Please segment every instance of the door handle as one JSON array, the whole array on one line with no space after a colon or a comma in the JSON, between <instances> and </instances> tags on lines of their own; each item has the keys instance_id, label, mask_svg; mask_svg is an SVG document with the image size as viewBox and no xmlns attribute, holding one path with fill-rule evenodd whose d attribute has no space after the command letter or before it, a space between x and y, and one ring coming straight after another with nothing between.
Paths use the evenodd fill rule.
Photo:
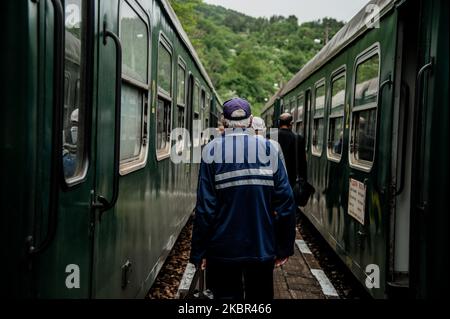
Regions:
<instances>
[{"instance_id":1,"label":"door handle","mask_svg":"<svg viewBox=\"0 0 450 319\"><path fill-rule=\"evenodd\" d=\"M60 0L51 0L54 10L54 64L53 87L53 108L52 131L51 169L50 176L50 190L48 224L48 230L45 237L36 247L33 243L33 237L29 236L27 240L29 245L29 254L34 255L41 253L48 247L55 237L57 228L59 193L59 183L62 176L62 138L63 106L63 96L64 92L63 88L64 78L64 56L65 52L64 33L64 11Z\"/></svg>"},{"instance_id":2,"label":"door handle","mask_svg":"<svg viewBox=\"0 0 450 319\"><path fill-rule=\"evenodd\" d=\"M392 79L391 74L389 74L387 79L380 84L380 88L379 89L381 95L382 93L384 88L387 86L391 87L393 83Z\"/></svg>"},{"instance_id":3,"label":"door handle","mask_svg":"<svg viewBox=\"0 0 450 319\"><path fill-rule=\"evenodd\" d=\"M120 141L121 119L121 92L122 70L122 47L120 39L116 34L108 30L107 29L107 21L104 19L103 26L103 45L106 45L108 38L111 38L114 42L116 49L116 72L115 95L115 119L114 124L115 126L114 137L113 176L113 192L111 200L108 201L104 196L99 195L95 196L95 201L92 206L100 210L100 220L102 213L114 207L118 199L119 193L119 180L120 158Z\"/></svg>"}]
</instances>

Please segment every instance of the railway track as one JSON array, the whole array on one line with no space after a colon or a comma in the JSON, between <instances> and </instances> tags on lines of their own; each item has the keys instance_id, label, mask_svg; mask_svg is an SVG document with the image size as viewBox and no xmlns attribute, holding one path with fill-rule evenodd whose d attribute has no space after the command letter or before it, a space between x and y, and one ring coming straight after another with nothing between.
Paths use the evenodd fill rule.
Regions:
<instances>
[{"instance_id":1,"label":"railway track","mask_svg":"<svg viewBox=\"0 0 450 319\"><path fill-rule=\"evenodd\" d=\"M361 285L348 270L339 258L320 235L310 222L302 215L298 221L298 230L302 237L320 266L338 293L340 299L368 299L372 297L361 287ZM186 268L188 264L189 259L192 229L192 218L187 224L181 233L172 251L169 255L147 297L150 299L175 299Z\"/></svg>"}]
</instances>

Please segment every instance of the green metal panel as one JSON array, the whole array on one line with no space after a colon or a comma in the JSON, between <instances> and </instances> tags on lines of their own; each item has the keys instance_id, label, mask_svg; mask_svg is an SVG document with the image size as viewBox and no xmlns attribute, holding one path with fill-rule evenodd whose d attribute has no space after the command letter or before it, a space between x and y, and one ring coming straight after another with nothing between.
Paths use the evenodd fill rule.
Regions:
<instances>
[{"instance_id":1,"label":"green metal panel","mask_svg":"<svg viewBox=\"0 0 450 319\"><path fill-rule=\"evenodd\" d=\"M316 189L316 193L304 210L308 217L356 276L364 284L366 277L365 271L367 265L374 264L380 266L381 278L381 288L368 291L375 297L384 297L387 271L389 211L389 193L390 163L393 93L391 88L386 87L379 94L376 149L374 165L369 173L349 166L350 113L352 108L355 63L357 56L374 45L379 46L381 67L380 84L389 77L393 78L394 72L397 14L393 11L382 18L380 29L372 29L355 41L292 91L283 96L283 101L289 101L310 88L312 92L311 105L314 105L314 88L316 83L325 78L326 96L326 103L324 135L322 155L318 157L312 154L311 147L308 148L308 177ZM342 158L338 163L327 158L327 138L329 113L331 74L345 65L347 75L346 82L347 88L345 100L346 108L344 122L343 151ZM349 178L367 183L365 217L364 226L348 214ZM314 117L312 111L309 123L311 129Z\"/></svg>"},{"instance_id":2,"label":"green metal panel","mask_svg":"<svg viewBox=\"0 0 450 319\"><path fill-rule=\"evenodd\" d=\"M156 155L156 131L157 75L158 58L157 49L161 31L173 47L172 67L176 70L179 55L186 63L186 71L190 73L212 94L189 53L178 39L168 18L161 9L157 1L139 1L148 13L151 30L151 89L149 106L150 110L148 159L145 167L137 171L120 177L120 190L118 202L114 209L107 211L97 223L96 230L94 272L94 297L106 298L115 297L128 298L145 296L175 242L178 235L194 207L198 167L194 164L173 164L169 158L158 161ZM111 78L111 68L114 64L114 48L112 44L105 47L99 43L99 85L97 106L99 116L97 130L98 159L97 164L97 189L99 193L106 194L111 193L110 187L111 183L112 133L112 117L114 100L110 93L114 85ZM118 0L109 2L100 2L99 20L106 14L111 30L117 31L117 16ZM127 261L131 262L131 270L126 288L122 288L122 267ZM175 105L176 89L172 93L172 127L177 124L178 110ZM176 71L172 82L176 84ZM190 108L186 108L187 119Z\"/></svg>"},{"instance_id":3,"label":"green metal panel","mask_svg":"<svg viewBox=\"0 0 450 319\"><path fill-rule=\"evenodd\" d=\"M39 244L48 233L49 181L52 140L54 53L54 14L51 0L22 2L13 5L8 1L6 19L1 22L13 26L21 35L6 33L5 42L11 50L2 52L2 62L9 61L2 70L10 81L9 91L4 97L4 111L1 119L2 135L1 153L4 170L1 187L2 191L1 237L6 246L2 251L2 260L9 260L4 265L8 274L4 291L12 296L74 298L103 297L141 297L146 294L194 207L198 164L174 165L168 158L157 162L155 149L156 123L155 113L156 97L157 44L160 32L164 32L173 47L173 67L176 71L177 56L183 57L187 68L216 103L217 97L185 43L175 31L175 25L157 1L128 1L132 7L145 9L151 29L150 85L147 89L149 98L148 145L148 158L145 167L120 177L119 199L114 208L104 213L100 220L100 213L91 207L92 195L99 194L109 199L112 193L115 84L115 48L111 40L104 46L102 37L103 19L107 20L108 30L118 33L118 1L93 1L92 30L94 39L93 60L90 72L94 81L87 91L92 99L87 130L91 139L88 170L85 179L72 188L60 185L57 227L56 234L47 250L31 258L28 254L27 238L32 235L34 244ZM67 265L78 265L80 272L80 288L67 289ZM132 264L128 286L122 287L122 266L127 260ZM172 128L177 122L177 108L172 104ZM187 117L192 107L187 107Z\"/></svg>"},{"instance_id":4,"label":"green metal panel","mask_svg":"<svg viewBox=\"0 0 450 319\"><path fill-rule=\"evenodd\" d=\"M449 177L448 164L449 157L448 148L443 146L448 144L448 65L449 49L448 37L449 19L448 1L421 1L417 7L418 21L419 47L406 46L411 49L409 63L415 64L416 57L419 68L429 63L434 56L434 65L425 71L416 86L423 83L422 90L416 92L417 117L414 129L416 136L406 138L414 138L415 151L413 159L411 205L411 211L402 214L411 214L410 245L410 297L441 297L449 295L447 290L449 260L448 256L449 242L447 204L447 193ZM328 161L324 155L319 158L313 156L308 147L308 161L309 177L318 191L305 210L306 214L323 236L362 283L367 279L363 269L369 262L381 266L381 288L369 291L376 297L386 297L390 269L388 263L393 256L389 220L395 212L394 184L388 182L397 178L390 170L390 164L402 165L391 152L395 145L391 134L400 129L397 123L393 123L393 96L400 96L400 92L393 92L392 88L386 86L378 112L378 128L375 165L369 174L349 168L349 130L352 93L347 92L346 101L343 157L339 163ZM329 60L318 70L295 88L283 93L282 100L287 101L313 87L320 78L327 77L327 86L330 86L329 75L343 64L347 69L347 87L352 88L355 56L378 41L381 51L381 80L396 79L396 73L400 66L394 64L396 45L397 38L398 8L404 11L405 1L401 1L381 20L380 29L371 30L355 39L338 54ZM367 178L366 224L362 225L347 214L349 182L350 176L361 181ZM275 112L275 106L268 105L264 115ZM408 76L417 71L408 69ZM324 117L328 124L329 113ZM413 78L411 88L415 87ZM295 77L302 76L300 71ZM359 237L358 232L366 235Z\"/></svg>"},{"instance_id":5,"label":"green metal panel","mask_svg":"<svg viewBox=\"0 0 450 319\"><path fill-rule=\"evenodd\" d=\"M449 44L448 40L449 20L449 12L448 1L423 1L421 15L421 27L419 55L419 66L427 65L434 57L434 65L426 71L420 79L421 89L418 94L421 98L417 103L418 120L416 124L417 137L414 161L413 199L412 206L412 275L413 297L424 298L444 298L448 296L449 242L448 191L450 178L448 165L449 159L448 141L449 137L449 103L448 94L449 80L448 76L449 68Z\"/></svg>"},{"instance_id":6,"label":"green metal panel","mask_svg":"<svg viewBox=\"0 0 450 319\"><path fill-rule=\"evenodd\" d=\"M2 97L2 115L0 119L1 135L0 149L2 168L2 176L0 180L0 195L2 206L0 214L0 237L3 244L0 254L2 262L2 272L6 275L1 295L13 297L31 297L31 274L28 270L30 265L27 259L27 248L26 237L33 234L34 215L37 209L37 200L29 200L41 195L36 187L38 178L38 138L36 134L38 130L37 89L37 55L38 45L37 40L38 6L30 1L7 1L2 3L2 11L4 15L1 20L2 29L9 30L10 25L15 25L15 32L4 32L3 39L4 46L8 50L1 50L2 88L6 89Z\"/></svg>"},{"instance_id":7,"label":"green metal panel","mask_svg":"<svg viewBox=\"0 0 450 319\"><path fill-rule=\"evenodd\" d=\"M93 187L93 180L94 174L93 165L91 165L84 180L76 186L66 188L62 184L60 189L57 228L56 235L48 249L36 257L33 264L34 270L36 296L40 298L56 297L63 298L88 298L90 294L92 239L90 228L91 217L90 210L91 191ZM45 39L45 43L41 43L42 51L40 55L43 59L40 66L42 74L47 78L41 82L45 84L45 102L42 109L43 123L42 131L46 133L42 140L42 148L49 154L51 146L51 133L53 129L51 125L52 106L50 98L52 94L52 65L55 58L53 54L53 10L49 1L39 3L46 10L41 10L41 16L42 34L40 39ZM66 286L66 279L71 273L66 271L66 267L70 265L76 265L80 272L80 288L70 288ZM41 228L46 228L47 219L43 217L39 224ZM48 197L48 191L43 193L43 198ZM91 164L95 161L92 157L88 159ZM41 237L45 235L46 230L42 229ZM91 130L87 126L85 130ZM87 150L89 154L93 153Z\"/></svg>"}]
</instances>

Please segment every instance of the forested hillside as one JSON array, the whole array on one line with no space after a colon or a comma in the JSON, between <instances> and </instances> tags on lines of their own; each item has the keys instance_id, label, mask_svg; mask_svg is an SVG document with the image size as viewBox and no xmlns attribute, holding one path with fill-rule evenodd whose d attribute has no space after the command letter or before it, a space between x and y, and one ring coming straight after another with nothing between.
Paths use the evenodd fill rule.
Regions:
<instances>
[{"instance_id":1,"label":"forested hillside","mask_svg":"<svg viewBox=\"0 0 450 319\"><path fill-rule=\"evenodd\" d=\"M227 99L234 96L240 96L248 99L254 107L254 113L258 114L264 105L266 100L272 96L280 84L290 79L308 60L312 58L335 33L343 26L342 22L327 18L320 20L299 24L295 16L284 17L280 16L274 16L270 18L254 18L235 11L204 3L200 0L169 0L189 36L222 99Z\"/></svg>"}]
</instances>

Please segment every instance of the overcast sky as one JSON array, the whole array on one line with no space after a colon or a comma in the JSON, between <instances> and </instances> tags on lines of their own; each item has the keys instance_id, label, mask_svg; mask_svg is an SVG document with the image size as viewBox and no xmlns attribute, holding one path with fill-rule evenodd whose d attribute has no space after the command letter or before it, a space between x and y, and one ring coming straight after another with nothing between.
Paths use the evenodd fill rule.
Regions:
<instances>
[{"instance_id":1,"label":"overcast sky","mask_svg":"<svg viewBox=\"0 0 450 319\"><path fill-rule=\"evenodd\" d=\"M269 17L275 14L280 15L288 16L293 14L297 16L300 23L319 19L325 17L330 17L347 22L370 0L203 0L207 3L219 5L231 9L256 17Z\"/></svg>"}]
</instances>

